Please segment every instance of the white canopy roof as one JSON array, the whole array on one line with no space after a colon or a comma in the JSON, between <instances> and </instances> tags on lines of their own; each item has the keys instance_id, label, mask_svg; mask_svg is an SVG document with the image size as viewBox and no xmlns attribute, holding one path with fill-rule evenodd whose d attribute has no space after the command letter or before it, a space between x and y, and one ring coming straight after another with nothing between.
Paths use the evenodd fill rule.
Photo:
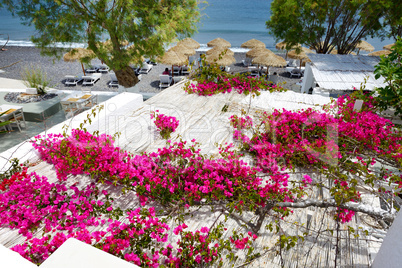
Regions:
<instances>
[{"instance_id":1,"label":"white canopy roof","mask_svg":"<svg viewBox=\"0 0 402 268\"><path fill-rule=\"evenodd\" d=\"M354 88L360 88L361 84L365 82L366 78L366 89L369 90L384 86L384 80L381 76L377 81L375 78L374 73L375 66L379 61L379 57L374 57L358 55L342 55L320 54L309 54L312 64L311 68L316 82L322 88L330 90L351 90Z\"/></svg>"}]
</instances>

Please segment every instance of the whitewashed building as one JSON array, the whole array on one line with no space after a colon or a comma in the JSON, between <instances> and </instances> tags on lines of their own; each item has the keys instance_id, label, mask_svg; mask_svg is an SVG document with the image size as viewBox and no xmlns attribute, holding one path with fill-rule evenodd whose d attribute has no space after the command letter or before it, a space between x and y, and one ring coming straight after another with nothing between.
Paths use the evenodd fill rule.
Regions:
<instances>
[{"instance_id":1,"label":"whitewashed building","mask_svg":"<svg viewBox=\"0 0 402 268\"><path fill-rule=\"evenodd\" d=\"M314 94L321 94L326 96L344 93L346 91L351 91L355 88L360 89L364 84L365 90L371 90L384 85L384 79L381 77L377 80L374 75L375 65L377 65L380 59L379 57L356 55L343 55L321 54L309 54L309 59L312 61L306 65L301 91L303 93L308 93L312 89Z\"/></svg>"}]
</instances>

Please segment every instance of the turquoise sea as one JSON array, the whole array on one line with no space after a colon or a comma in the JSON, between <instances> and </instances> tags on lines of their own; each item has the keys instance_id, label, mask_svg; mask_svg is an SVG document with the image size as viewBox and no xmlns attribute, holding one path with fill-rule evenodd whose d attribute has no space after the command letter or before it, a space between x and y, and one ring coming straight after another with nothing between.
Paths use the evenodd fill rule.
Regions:
<instances>
[{"instance_id":1,"label":"turquoise sea","mask_svg":"<svg viewBox=\"0 0 402 268\"><path fill-rule=\"evenodd\" d=\"M257 39L265 43L267 48L274 49L276 41L274 37L269 35L265 25L270 16L270 5L273 0L209 0L202 13L204 14L199 24L198 31L192 38L199 42L203 48L206 48L206 43L213 39L220 37L225 39L231 43L234 51L242 51L239 46L244 42L253 38ZM7 38L7 33L10 37L9 45L28 46L34 46L29 40L31 35L35 34L35 29L21 24L20 19L14 17L6 10L2 9L0 12L0 35L0 46ZM367 38L367 41L375 47L375 50L381 50L383 46L394 41ZM74 46L80 46L80 44L74 44Z\"/></svg>"}]
</instances>

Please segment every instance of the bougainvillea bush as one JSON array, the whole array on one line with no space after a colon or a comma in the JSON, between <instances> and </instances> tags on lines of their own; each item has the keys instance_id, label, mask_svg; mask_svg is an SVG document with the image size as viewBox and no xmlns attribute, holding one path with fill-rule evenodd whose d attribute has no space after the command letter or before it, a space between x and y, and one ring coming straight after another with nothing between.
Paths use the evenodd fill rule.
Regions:
<instances>
[{"instance_id":1,"label":"bougainvillea bush","mask_svg":"<svg viewBox=\"0 0 402 268\"><path fill-rule=\"evenodd\" d=\"M165 139L169 139L171 134L171 133L175 132L175 131L179 125L179 121L175 117L169 116L159 113L159 109L151 112L151 119L155 119L154 122L156 126L158 131L159 131L161 136Z\"/></svg>"},{"instance_id":2,"label":"bougainvillea bush","mask_svg":"<svg viewBox=\"0 0 402 268\"><path fill-rule=\"evenodd\" d=\"M361 186L379 196L392 194L381 185L387 185L399 189L402 185L401 175L395 169L401 171L402 139L400 131L394 128L391 122L376 115L367 103L362 111L353 111L354 98L340 98L323 113L310 109L298 111L277 110L271 113L264 112L239 116L234 115L229 118L238 148L232 144L219 146L219 154L213 156L202 154L196 141L167 140L166 145L154 152L146 152L135 155L116 146L113 137L105 134L91 134L83 129L73 129L70 135L54 134L37 137L33 144L43 160L55 166L57 177L51 179L37 174L24 167L2 179L0 186L0 226L17 230L26 240L12 248L26 258L40 264L67 239L73 237L143 267L167 266L172 267L218 266L241 257L243 262L252 263L262 252L281 251L295 246L303 237L286 233L281 226L281 220L286 222L293 209L312 206L328 208L335 222L346 224L352 219L355 212L362 212L382 221L392 222L394 213L373 211L364 206L359 206ZM188 226L191 218L198 210L215 215L214 221L195 230ZM258 237L267 231L278 235L278 241L273 247L254 250ZM326 188L330 198L315 200L308 194L319 188ZM132 199L136 194L138 202L137 207L127 207L114 200ZM234 218L242 227L228 230L228 218ZM395 170L374 168L377 163ZM85 175L90 183L84 183L79 175ZM251 155L251 166L244 158ZM267 218L272 218L269 224L263 222ZM295 173L300 175L298 180L293 177Z\"/></svg>"},{"instance_id":3,"label":"bougainvillea bush","mask_svg":"<svg viewBox=\"0 0 402 268\"><path fill-rule=\"evenodd\" d=\"M239 74L241 73L231 74L224 71L215 63L207 63L203 57L202 62L203 68L199 68L192 77L192 81L189 81L185 84L184 89L188 94L197 94L201 96L211 96L215 94L235 92L246 95L250 94L254 94L258 95L260 91L278 92L287 91L281 85L273 84L265 79L264 77L253 77L247 73Z\"/></svg>"}]
</instances>

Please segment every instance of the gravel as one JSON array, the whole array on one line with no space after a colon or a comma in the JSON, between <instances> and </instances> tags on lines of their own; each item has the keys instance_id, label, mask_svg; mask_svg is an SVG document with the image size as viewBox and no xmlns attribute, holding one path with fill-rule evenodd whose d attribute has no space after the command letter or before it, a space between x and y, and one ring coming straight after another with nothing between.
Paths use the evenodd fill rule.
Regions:
<instances>
[{"instance_id":1,"label":"gravel","mask_svg":"<svg viewBox=\"0 0 402 268\"><path fill-rule=\"evenodd\" d=\"M47 78L51 81L49 87L64 90L79 90L83 89L88 90L88 87L80 85L74 86L65 86L63 82L65 75L78 75L82 74L82 68L80 62L66 62L61 59L56 59L45 56L41 56L39 48L29 47L20 47L8 46L6 51L0 51L0 69L5 71L0 73L0 77L15 79L21 79L21 74L24 69L28 67L33 67L42 69L47 76ZM140 92L157 93L164 89L159 89L159 76L167 67L171 68L171 66L160 64L156 64L148 74L143 74L140 82L135 86ZM300 80L297 78L291 78L285 72L285 68L275 68L271 67L269 72L277 72L278 76L278 83L286 82L283 87L290 89L293 84ZM89 88L94 91L117 91L117 88L109 88L108 84L110 80L110 75L106 74L102 74L101 79ZM247 68L243 66L242 61L246 58L245 53L235 53L236 63L231 65L230 73L246 72ZM98 59L92 61L93 65L102 64ZM197 52L197 59L201 52Z\"/></svg>"}]
</instances>

